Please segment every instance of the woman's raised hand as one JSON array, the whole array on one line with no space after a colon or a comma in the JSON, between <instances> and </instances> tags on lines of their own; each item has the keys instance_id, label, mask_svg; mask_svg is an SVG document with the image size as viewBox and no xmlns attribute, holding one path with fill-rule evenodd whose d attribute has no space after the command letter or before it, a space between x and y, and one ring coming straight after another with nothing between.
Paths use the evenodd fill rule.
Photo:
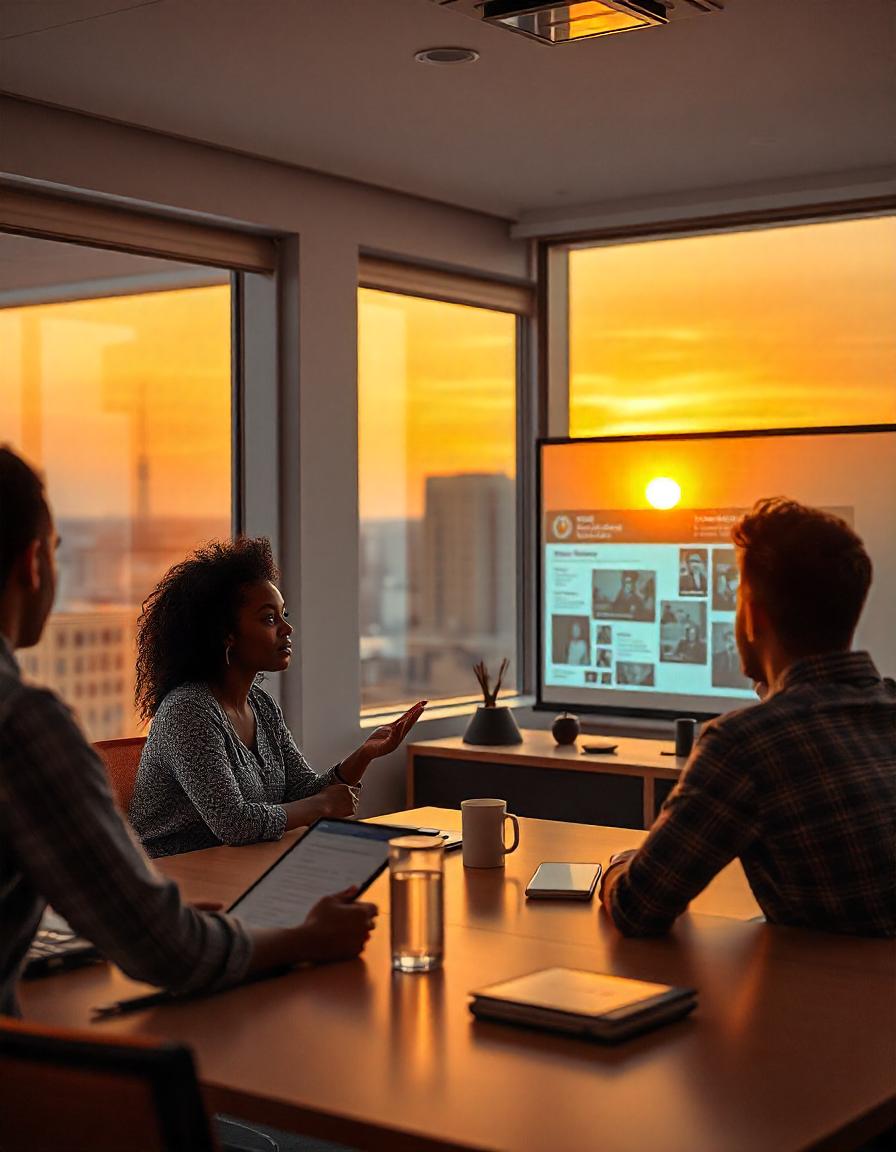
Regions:
<instances>
[{"instance_id":1,"label":"woman's raised hand","mask_svg":"<svg viewBox=\"0 0 896 1152\"><path fill-rule=\"evenodd\" d=\"M415 704L401 716L390 724L380 726L371 733L362 746L363 751L370 760L387 755L399 747L425 708L428 701L422 700Z\"/></svg>"}]
</instances>

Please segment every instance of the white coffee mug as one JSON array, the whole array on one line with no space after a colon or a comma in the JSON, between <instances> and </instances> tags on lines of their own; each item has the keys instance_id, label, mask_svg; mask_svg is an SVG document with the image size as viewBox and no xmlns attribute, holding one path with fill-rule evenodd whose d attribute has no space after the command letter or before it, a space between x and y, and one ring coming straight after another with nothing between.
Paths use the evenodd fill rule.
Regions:
<instances>
[{"instance_id":1,"label":"white coffee mug","mask_svg":"<svg viewBox=\"0 0 896 1152\"><path fill-rule=\"evenodd\" d=\"M461 803L462 815L462 849L464 866L475 868L495 868L504 866L506 855L515 851L519 843L519 825L516 816L506 812L506 800L491 798L468 799ZM514 833L513 843L508 847L505 842L504 829L506 821L512 822Z\"/></svg>"}]
</instances>

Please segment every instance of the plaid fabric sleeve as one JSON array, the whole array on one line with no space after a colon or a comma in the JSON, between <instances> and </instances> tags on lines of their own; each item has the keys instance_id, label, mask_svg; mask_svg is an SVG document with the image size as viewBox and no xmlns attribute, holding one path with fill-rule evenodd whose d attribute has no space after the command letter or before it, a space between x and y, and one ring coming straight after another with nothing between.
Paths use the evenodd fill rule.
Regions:
<instances>
[{"instance_id":1,"label":"plaid fabric sleeve","mask_svg":"<svg viewBox=\"0 0 896 1152\"><path fill-rule=\"evenodd\" d=\"M0 755L11 768L3 773L0 803L12 852L32 886L82 935L96 944L105 956L134 978L180 992L238 982L247 973L252 945L242 926L225 916L198 912L182 902L177 886L155 871L137 844L116 807L102 763L84 739L71 714L51 692L27 688L10 701L8 715L0 729Z\"/></svg>"},{"instance_id":2,"label":"plaid fabric sleeve","mask_svg":"<svg viewBox=\"0 0 896 1152\"><path fill-rule=\"evenodd\" d=\"M607 905L614 922L623 934L634 936L663 934L712 879L755 838L757 826L755 792L752 778L724 733L709 725L704 731L683 776L667 800L643 845L628 862L609 874Z\"/></svg>"}]
</instances>

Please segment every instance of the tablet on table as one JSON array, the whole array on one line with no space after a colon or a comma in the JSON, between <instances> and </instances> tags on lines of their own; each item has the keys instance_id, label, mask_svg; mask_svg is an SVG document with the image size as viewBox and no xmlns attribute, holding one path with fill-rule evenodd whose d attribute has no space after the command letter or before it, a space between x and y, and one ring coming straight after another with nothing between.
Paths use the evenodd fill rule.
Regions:
<instances>
[{"instance_id":1,"label":"tablet on table","mask_svg":"<svg viewBox=\"0 0 896 1152\"><path fill-rule=\"evenodd\" d=\"M302 922L315 904L324 897L356 885L359 894L369 887L388 864L389 840L409 834L406 828L381 824L371 824L333 818L317 820L307 832L284 852L256 882L231 905L227 911L253 927L262 928L292 927Z\"/></svg>"}]
</instances>

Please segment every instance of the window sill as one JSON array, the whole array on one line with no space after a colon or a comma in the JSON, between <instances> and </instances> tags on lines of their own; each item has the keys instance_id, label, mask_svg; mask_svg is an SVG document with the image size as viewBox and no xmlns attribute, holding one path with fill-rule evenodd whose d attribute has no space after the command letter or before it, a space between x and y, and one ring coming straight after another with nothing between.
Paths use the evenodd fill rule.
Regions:
<instances>
[{"instance_id":1,"label":"window sill","mask_svg":"<svg viewBox=\"0 0 896 1152\"><path fill-rule=\"evenodd\" d=\"M462 716L471 716L481 703L481 697L466 697L466 698L435 701L428 707L416 725L425 724L428 719L432 721ZM411 705L398 704L386 710L364 710L360 716L360 728L369 729L393 722ZM532 707L535 697L530 695L516 694L498 697L498 705L514 709Z\"/></svg>"}]
</instances>

